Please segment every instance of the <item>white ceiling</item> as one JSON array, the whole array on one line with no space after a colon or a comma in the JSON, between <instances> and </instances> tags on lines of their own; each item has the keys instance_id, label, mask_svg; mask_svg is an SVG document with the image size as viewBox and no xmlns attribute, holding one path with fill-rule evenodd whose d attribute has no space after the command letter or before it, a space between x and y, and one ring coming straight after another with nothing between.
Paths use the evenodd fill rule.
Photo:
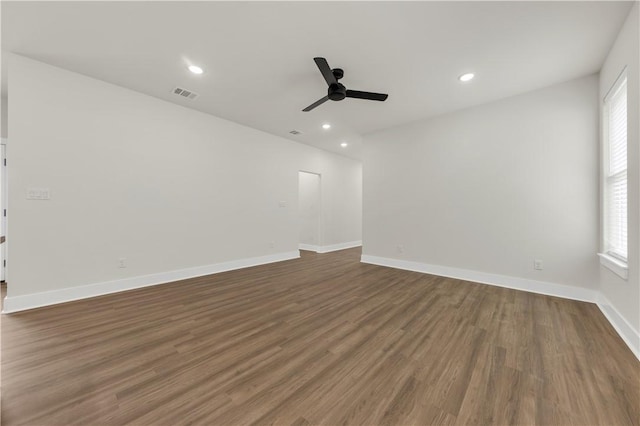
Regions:
<instances>
[{"instance_id":1,"label":"white ceiling","mask_svg":"<svg viewBox=\"0 0 640 426\"><path fill-rule=\"evenodd\" d=\"M190 2L2 2L2 49L20 54L300 142L359 159L362 135L373 131L472 106L597 72L633 3L627 2ZM308 113L300 110L326 94L326 85L312 59L324 55L332 67L344 68L346 88L389 93L389 99L384 103L352 99L327 103ZM189 102L169 93L177 85L200 93L198 98ZM463 85L456 78L466 71L476 72L476 79ZM196 77L185 68L192 63L205 68L205 74ZM320 127L325 121L334 126L327 132ZM291 129L302 131L300 136L289 135ZM341 141L350 143L346 149L339 147Z\"/></svg>"}]
</instances>

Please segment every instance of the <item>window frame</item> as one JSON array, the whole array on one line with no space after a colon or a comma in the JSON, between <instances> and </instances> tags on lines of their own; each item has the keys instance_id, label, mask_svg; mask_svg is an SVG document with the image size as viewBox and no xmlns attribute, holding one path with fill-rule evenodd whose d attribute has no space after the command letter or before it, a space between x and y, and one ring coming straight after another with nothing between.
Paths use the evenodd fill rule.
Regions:
<instances>
[{"instance_id":1,"label":"window frame","mask_svg":"<svg viewBox=\"0 0 640 426\"><path fill-rule=\"evenodd\" d=\"M601 252L597 254L600 258L600 263L624 279L628 279L628 239L627 242L627 257L616 251L610 248L608 235L609 229L610 193L609 188L611 180L615 179L615 176L624 173L627 184L627 206L626 225L628 234L628 150L625 158L626 162L624 170L620 170L615 173L610 173L610 157L611 145L609 129L610 121L610 99L624 87L628 97L628 89L627 68L625 67L618 76L615 81L602 100L602 108L601 117L603 126L602 137L601 186L602 190L601 199ZM628 130L628 100L627 102L627 132Z\"/></svg>"}]
</instances>

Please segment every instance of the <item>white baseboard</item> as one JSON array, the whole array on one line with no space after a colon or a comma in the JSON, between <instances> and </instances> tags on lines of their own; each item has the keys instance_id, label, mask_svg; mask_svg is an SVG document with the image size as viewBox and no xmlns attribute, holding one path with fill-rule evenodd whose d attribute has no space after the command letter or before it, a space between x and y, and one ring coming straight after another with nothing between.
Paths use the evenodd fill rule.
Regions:
<instances>
[{"instance_id":1,"label":"white baseboard","mask_svg":"<svg viewBox=\"0 0 640 426\"><path fill-rule=\"evenodd\" d=\"M222 272L299 258L300 254L298 250L256 257L235 260L209 265L122 279L75 287L65 288L57 290L13 297L5 296L3 313L10 313L82 299L155 285Z\"/></svg>"},{"instance_id":2,"label":"white baseboard","mask_svg":"<svg viewBox=\"0 0 640 426\"><path fill-rule=\"evenodd\" d=\"M596 291L582 288L534 280L502 275L437 265L366 255L361 255L361 262L366 263L448 277L497 286L564 298L575 300L591 302L595 302L596 298Z\"/></svg>"},{"instance_id":3,"label":"white baseboard","mask_svg":"<svg viewBox=\"0 0 640 426\"><path fill-rule=\"evenodd\" d=\"M299 250L304 250L313 251L319 253L325 253L347 249L362 246L362 241L353 241L347 242L323 246L314 245L299 243Z\"/></svg>"},{"instance_id":4,"label":"white baseboard","mask_svg":"<svg viewBox=\"0 0 640 426\"><path fill-rule=\"evenodd\" d=\"M357 241L354 241L322 246L319 247L318 253L324 253L341 250L362 246L362 241L361 240Z\"/></svg>"},{"instance_id":5,"label":"white baseboard","mask_svg":"<svg viewBox=\"0 0 640 426\"><path fill-rule=\"evenodd\" d=\"M619 313L602 293L598 293L596 304L618 334L624 341L638 359L640 360L640 333L632 327L630 323Z\"/></svg>"},{"instance_id":6,"label":"white baseboard","mask_svg":"<svg viewBox=\"0 0 640 426\"><path fill-rule=\"evenodd\" d=\"M459 279L502 287L586 302L596 303L601 311L633 353L640 361L640 335L599 291L540 281L487 273L463 269L381 257L366 255L361 255L361 262L377 265Z\"/></svg>"}]
</instances>

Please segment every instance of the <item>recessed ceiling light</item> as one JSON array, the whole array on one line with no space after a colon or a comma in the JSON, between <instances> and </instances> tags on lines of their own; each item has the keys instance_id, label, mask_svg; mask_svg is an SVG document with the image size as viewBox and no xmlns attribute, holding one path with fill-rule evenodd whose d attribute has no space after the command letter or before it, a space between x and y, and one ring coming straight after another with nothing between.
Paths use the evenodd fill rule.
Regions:
<instances>
[{"instance_id":1,"label":"recessed ceiling light","mask_svg":"<svg viewBox=\"0 0 640 426\"><path fill-rule=\"evenodd\" d=\"M331 125L327 123L326 123L322 125L322 128L326 130L326 129L330 129L331 127Z\"/></svg>"},{"instance_id":2,"label":"recessed ceiling light","mask_svg":"<svg viewBox=\"0 0 640 426\"><path fill-rule=\"evenodd\" d=\"M348 146L349 145L345 142L343 142L339 145L344 148Z\"/></svg>"},{"instance_id":3,"label":"recessed ceiling light","mask_svg":"<svg viewBox=\"0 0 640 426\"><path fill-rule=\"evenodd\" d=\"M466 73L460 76L459 75L459 80L463 82L465 82L469 81L473 79L475 75L472 73Z\"/></svg>"},{"instance_id":4,"label":"recessed ceiling light","mask_svg":"<svg viewBox=\"0 0 640 426\"><path fill-rule=\"evenodd\" d=\"M203 73L203 69L199 67L194 65L190 65L188 68L190 72L194 73L195 74L201 74Z\"/></svg>"}]
</instances>

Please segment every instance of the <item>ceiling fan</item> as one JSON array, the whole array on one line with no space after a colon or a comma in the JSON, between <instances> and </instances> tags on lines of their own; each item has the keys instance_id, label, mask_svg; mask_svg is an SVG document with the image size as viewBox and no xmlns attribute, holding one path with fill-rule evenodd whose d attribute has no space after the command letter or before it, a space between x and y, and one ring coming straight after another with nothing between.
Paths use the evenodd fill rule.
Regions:
<instances>
[{"instance_id":1,"label":"ceiling fan","mask_svg":"<svg viewBox=\"0 0 640 426\"><path fill-rule=\"evenodd\" d=\"M345 97L380 101L385 101L389 95L386 94L349 90L342 84L337 81L344 76L344 71L339 68L331 69L328 64L325 58L319 57L315 57L314 60L328 85L328 95L315 102L301 111L308 112L322 104L328 100L337 101L342 101Z\"/></svg>"}]
</instances>

